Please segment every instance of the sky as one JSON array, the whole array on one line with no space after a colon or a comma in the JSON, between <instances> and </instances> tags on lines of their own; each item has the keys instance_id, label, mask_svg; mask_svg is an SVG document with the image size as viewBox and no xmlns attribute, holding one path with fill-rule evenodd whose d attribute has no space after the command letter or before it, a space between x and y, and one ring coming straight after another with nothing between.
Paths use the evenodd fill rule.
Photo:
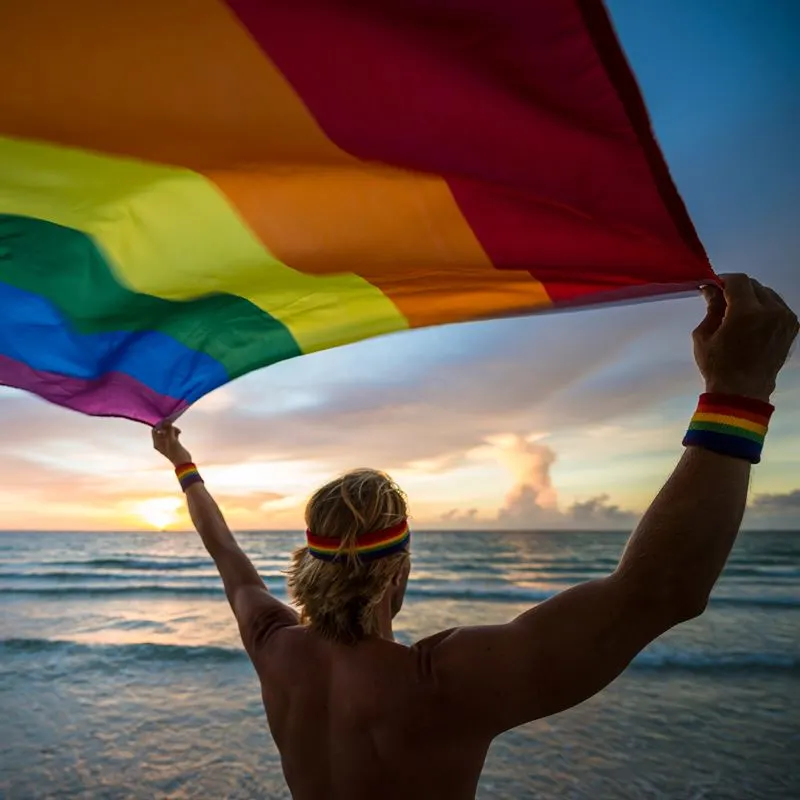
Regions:
<instances>
[{"instance_id":1,"label":"sky","mask_svg":"<svg viewBox=\"0 0 800 800\"><path fill-rule=\"evenodd\" d=\"M427 529L632 529L680 457L681 439L703 385L692 360L690 334L705 312L702 298L692 297L634 305L406 332L284 362L223 387L201 401L180 420L184 440L233 529L302 529L305 499L321 483L345 469L368 465L388 471L408 494L415 527ZM800 308L800 116L800 53L792 41L800 27L800 3L788 0L610 0L608 8L647 101L657 138L717 272L747 272L779 291L795 309ZM133 422L86 418L14 390L0 388L0 528L22 530L186 530L188 522L171 466L152 450L149 429ZM782 374L774 401L777 407L762 463L755 469L745 527L800 529L800 357L795 353Z\"/></svg>"}]
</instances>

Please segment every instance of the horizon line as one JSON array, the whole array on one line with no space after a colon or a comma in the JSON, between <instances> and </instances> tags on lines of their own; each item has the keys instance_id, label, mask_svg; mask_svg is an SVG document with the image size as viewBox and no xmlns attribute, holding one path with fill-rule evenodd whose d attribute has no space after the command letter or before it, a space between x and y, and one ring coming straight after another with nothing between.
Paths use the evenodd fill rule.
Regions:
<instances>
[{"instance_id":1,"label":"horizon line","mask_svg":"<svg viewBox=\"0 0 800 800\"><path fill-rule=\"evenodd\" d=\"M425 528L416 528L416 533L433 534L476 533L493 534L523 533L528 534L626 534L631 535L633 531L625 529L601 528ZM198 535L195 530L187 529L176 530L166 529L99 529L93 530L26 528L0 528L0 535L27 534L104 535L126 535L130 534L153 535L173 534L178 535ZM233 530L232 534L303 534L303 529L275 528L246 528ZM753 528L745 527L740 529L740 533L777 533L800 534L800 528Z\"/></svg>"}]
</instances>

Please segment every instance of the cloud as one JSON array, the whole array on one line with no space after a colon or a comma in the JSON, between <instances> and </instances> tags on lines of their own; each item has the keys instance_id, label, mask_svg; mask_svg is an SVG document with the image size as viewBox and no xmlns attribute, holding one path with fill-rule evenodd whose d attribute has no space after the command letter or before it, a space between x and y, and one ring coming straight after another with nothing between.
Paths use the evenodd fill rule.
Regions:
<instances>
[{"instance_id":1,"label":"cloud","mask_svg":"<svg viewBox=\"0 0 800 800\"><path fill-rule=\"evenodd\" d=\"M533 504L539 508L555 508L557 500L550 473L551 468L557 457L550 446L518 436L513 436L506 439L495 440L500 444L499 457L517 481L517 485L508 498L503 513L520 506L524 508Z\"/></svg>"},{"instance_id":2,"label":"cloud","mask_svg":"<svg viewBox=\"0 0 800 800\"><path fill-rule=\"evenodd\" d=\"M74 458L59 462L48 457L48 448L35 448L22 454L3 455L3 468L6 474L0 486L0 529L76 529L85 528L126 529L148 527L143 523L153 510L185 505L170 466L158 456L150 462L149 450L139 464L111 455L101 473L102 462L93 463L94 447L103 448L87 442L83 456L77 450ZM231 524L240 527L265 527L266 511L274 524L274 510L285 511L293 505L286 494L276 491L264 491L255 485L242 488L234 481L226 482L212 469L210 474L220 484L212 487L215 498L223 508ZM169 528L191 528L188 516L182 509L176 515L177 523ZM288 514L284 524L297 522Z\"/></svg>"},{"instance_id":3,"label":"cloud","mask_svg":"<svg viewBox=\"0 0 800 800\"><path fill-rule=\"evenodd\" d=\"M560 507L557 493L552 480L551 469L557 460L557 454L550 446L540 440L511 435L496 437L493 441L495 458L506 467L514 482L502 505L490 514L481 514L475 507L465 511L454 507L439 517L446 528L460 527L471 529L525 530L604 529L625 530L633 527L639 515L622 509L603 494L573 503L564 510Z\"/></svg>"},{"instance_id":4,"label":"cloud","mask_svg":"<svg viewBox=\"0 0 800 800\"><path fill-rule=\"evenodd\" d=\"M758 513L789 513L793 512L800 515L800 489L781 494L773 494L763 493L755 496L751 503L751 509Z\"/></svg>"},{"instance_id":5,"label":"cloud","mask_svg":"<svg viewBox=\"0 0 800 800\"><path fill-rule=\"evenodd\" d=\"M517 436L499 440L499 459L508 468L515 480L515 484L507 496L504 504L497 512L496 523L500 528L537 527L545 527L557 525L561 522L561 513L557 507L557 496L553 486L550 471L557 458L555 453L549 446Z\"/></svg>"},{"instance_id":6,"label":"cloud","mask_svg":"<svg viewBox=\"0 0 800 800\"><path fill-rule=\"evenodd\" d=\"M501 432L525 435L531 431L596 424L633 413L671 396L700 388L691 356L687 322L683 351L664 345L663 327L675 325L675 315L698 315L691 301L670 301L671 316L657 305L504 321L415 332L382 340L380 352L374 342L308 357L230 386L240 398L212 425L205 414L188 413L181 424L199 454L210 454L221 463L251 458L312 459L334 470L366 465L393 470L435 460L451 469L464 454ZM438 361L422 351L437 349ZM359 359L360 352L369 353L370 359Z\"/></svg>"},{"instance_id":7,"label":"cloud","mask_svg":"<svg viewBox=\"0 0 800 800\"><path fill-rule=\"evenodd\" d=\"M784 493L761 493L754 496L749 504L746 514L746 522L748 527L764 529L791 530L800 530L800 488Z\"/></svg>"},{"instance_id":8,"label":"cloud","mask_svg":"<svg viewBox=\"0 0 800 800\"><path fill-rule=\"evenodd\" d=\"M502 432L523 436L534 430L574 430L632 416L668 398L693 393L700 384L691 356L688 334L700 312L698 303L687 299L654 304L422 330L307 356L232 383L191 409L181 421L187 443L198 461L223 465L240 462L313 460L323 470L334 471L365 465L392 470L423 464L438 464L440 470L452 470L466 454ZM61 448L56 458L80 460L90 448L114 449L131 460L149 452L148 429L128 422L90 419L20 396L0 398L4 432L0 453ZM683 332L683 348L675 348L677 332Z\"/></svg>"},{"instance_id":9,"label":"cloud","mask_svg":"<svg viewBox=\"0 0 800 800\"><path fill-rule=\"evenodd\" d=\"M459 523L470 524L478 518L478 509L472 508L462 512L460 509L452 508L440 515L440 520L449 523Z\"/></svg>"},{"instance_id":10,"label":"cloud","mask_svg":"<svg viewBox=\"0 0 800 800\"><path fill-rule=\"evenodd\" d=\"M536 486L522 484L515 486L508 496L504 505L498 510L495 522L496 527L506 529L529 529L562 527L565 522L564 515L555 507L546 507L540 504L538 492Z\"/></svg>"},{"instance_id":11,"label":"cloud","mask_svg":"<svg viewBox=\"0 0 800 800\"><path fill-rule=\"evenodd\" d=\"M496 523L500 528L625 528L635 523L637 515L620 509L617 505L611 504L607 495L600 495L581 502L575 502L565 510L559 508L557 495L551 477L551 469L557 458L556 452L546 444L517 437L506 443L501 455L518 481L508 495L504 504L497 512Z\"/></svg>"},{"instance_id":12,"label":"cloud","mask_svg":"<svg viewBox=\"0 0 800 800\"><path fill-rule=\"evenodd\" d=\"M611 503L608 494L602 494L584 501L573 503L568 510L567 515L573 519L577 524L600 524L621 527L632 526L638 521L639 515L621 509L618 505Z\"/></svg>"},{"instance_id":13,"label":"cloud","mask_svg":"<svg viewBox=\"0 0 800 800\"><path fill-rule=\"evenodd\" d=\"M694 300L674 300L663 303L431 329L381 339L301 358L231 383L180 420L187 446L211 477L222 476L216 489L238 508L247 506L248 524L258 525L255 508L275 519L291 501L257 494L259 487L293 497L309 492L329 473L360 466L376 466L389 471L446 475L469 463L471 454L506 436L511 444L495 450L515 482L490 523L495 526L626 526L632 515L597 496L560 509L550 473L555 457L531 432L567 433L577 441L590 429L631 419L673 397L693 394L699 382L687 338L701 309ZM18 393L0 393L0 484L8 494L36 501L79 498L85 504L125 495L173 491L169 471L151 448L148 428L125 421L87 418ZM487 524L486 497L481 502L467 501L464 508L481 507L473 516L457 509L443 524ZM229 486L222 477L234 478L234 464L251 473L253 464L273 467ZM432 505L426 520L436 521L449 504ZM800 372L789 384L800 386ZM563 456L574 458L574 447Z\"/></svg>"}]
</instances>

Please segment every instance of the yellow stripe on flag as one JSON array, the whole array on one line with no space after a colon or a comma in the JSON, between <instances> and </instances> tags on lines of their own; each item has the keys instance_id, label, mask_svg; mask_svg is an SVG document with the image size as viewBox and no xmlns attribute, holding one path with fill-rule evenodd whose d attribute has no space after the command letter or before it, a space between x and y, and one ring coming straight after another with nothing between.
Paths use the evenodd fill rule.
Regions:
<instances>
[{"instance_id":1,"label":"yellow stripe on flag","mask_svg":"<svg viewBox=\"0 0 800 800\"><path fill-rule=\"evenodd\" d=\"M409 327L407 319L387 296L366 280L354 274L310 275L291 269L271 255L212 182L191 170L22 140L0 137L0 213L38 218L90 234L113 262L118 279L132 290L170 300L188 300L214 293L229 293L247 299L285 325L305 353Z\"/></svg>"}]
</instances>

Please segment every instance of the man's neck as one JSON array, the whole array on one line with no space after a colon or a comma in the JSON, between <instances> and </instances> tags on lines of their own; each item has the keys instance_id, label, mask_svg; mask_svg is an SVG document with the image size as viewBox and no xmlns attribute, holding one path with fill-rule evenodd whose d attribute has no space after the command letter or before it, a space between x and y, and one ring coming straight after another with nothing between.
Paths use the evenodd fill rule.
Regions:
<instances>
[{"instance_id":1,"label":"man's neck","mask_svg":"<svg viewBox=\"0 0 800 800\"><path fill-rule=\"evenodd\" d=\"M379 637L390 641L394 641L394 637L392 623L392 616L390 598L384 598L377 610L378 631Z\"/></svg>"}]
</instances>

